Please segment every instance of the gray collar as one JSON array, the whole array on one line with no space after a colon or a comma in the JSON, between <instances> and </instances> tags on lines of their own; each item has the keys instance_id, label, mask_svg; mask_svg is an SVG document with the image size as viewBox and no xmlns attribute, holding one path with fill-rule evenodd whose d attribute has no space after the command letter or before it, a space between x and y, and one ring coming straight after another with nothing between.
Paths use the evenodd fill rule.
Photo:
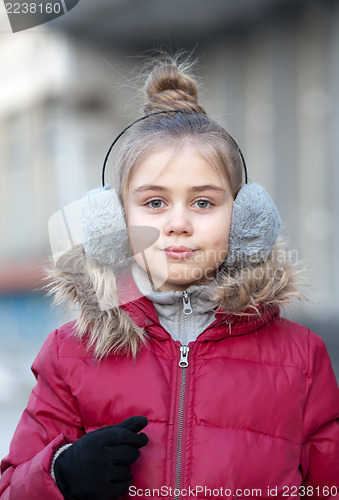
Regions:
<instances>
[{"instance_id":1,"label":"gray collar","mask_svg":"<svg viewBox=\"0 0 339 500\"><path fill-rule=\"evenodd\" d=\"M160 323L170 334L174 340L179 340L183 345L187 345L190 341L194 341L197 337L210 323L214 321L214 315L216 308L216 304L209 299L209 290L207 285L192 285L187 288L185 292L172 290L160 292L154 291L150 282L146 274L137 264L132 267L132 274L135 282L140 292L150 300L152 301L157 312ZM186 313L184 315L184 308Z\"/></svg>"}]
</instances>

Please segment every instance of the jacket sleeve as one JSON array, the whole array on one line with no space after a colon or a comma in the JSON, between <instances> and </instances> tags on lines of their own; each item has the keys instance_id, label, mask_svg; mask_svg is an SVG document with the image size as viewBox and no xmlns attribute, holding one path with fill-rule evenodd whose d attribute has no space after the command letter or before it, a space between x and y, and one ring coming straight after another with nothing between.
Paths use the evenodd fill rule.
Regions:
<instances>
[{"instance_id":1,"label":"jacket sleeve","mask_svg":"<svg viewBox=\"0 0 339 500\"><path fill-rule=\"evenodd\" d=\"M306 399L304 411L304 429L301 453L301 466L303 477L303 485L306 489L304 498L339 498L339 391L338 386L324 342L310 331L309 342L309 367L306 379Z\"/></svg>"},{"instance_id":2,"label":"jacket sleeve","mask_svg":"<svg viewBox=\"0 0 339 500\"><path fill-rule=\"evenodd\" d=\"M31 394L27 407L24 412L18 425L11 443L9 454L1 463L0 493L0 500L56 500L62 500L63 497L50 474L50 469L54 453L64 444L74 442L84 434L75 399L61 374L61 368L58 356L58 332L56 329L47 339L32 366L32 370L37 380L37 383Z\"/></svg>"}]
</instances>

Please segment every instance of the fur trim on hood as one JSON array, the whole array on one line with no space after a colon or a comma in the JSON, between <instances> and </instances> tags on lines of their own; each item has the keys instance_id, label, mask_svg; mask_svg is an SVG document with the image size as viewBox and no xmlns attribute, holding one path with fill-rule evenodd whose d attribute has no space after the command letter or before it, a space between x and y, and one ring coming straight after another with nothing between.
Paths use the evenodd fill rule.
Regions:
<instances>
[{"instance_id":1,"label":"fur trim on hood","mask_svg":"<svg viewBox=\"0 0 339 500\"><path fill-rule=\"evenodd\" d=\"M100 359L111 353L127 353L136 356L140 346L146 339L146 334L119 305L118 283L111 266L98 266L85 255L82 245L78 245L58 260L56 265L51 266L48 270L48 285L45 287L50 295L54 295L55 304L66 303L70 306L79 305L79 315L75 325L74 334L81 339L87 338L96 358ZM282 307L288 304L292 298L301 296L297 289L297 277L299 273L286 257L286 251L277 243L268 259L260 264L247 264L242 267L232 268L221 267L214 282L210 286L210 297L224 312L238 316L249 315L260 315L261 309L275 306Z\"/></svg>"}]
</instances>

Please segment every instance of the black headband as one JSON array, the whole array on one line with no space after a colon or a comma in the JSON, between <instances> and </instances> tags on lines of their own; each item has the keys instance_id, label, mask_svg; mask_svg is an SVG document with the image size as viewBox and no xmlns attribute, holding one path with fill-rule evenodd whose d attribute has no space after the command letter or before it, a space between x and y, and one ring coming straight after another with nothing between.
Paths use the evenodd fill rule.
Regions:
<instances>
[{"instance_id":1,"label":"black headband","mask_svg":"<svg viewBox=\"0 0 339 500\"><path fill-rule=\"evenodd\" d=\"M159 111L151 113L141 117L134 121L124 128L114 140L110 146L105 158L102 170L102 186L105 187L105 172L108 159L113 148L122 135L127 131L134 125L150 117L161 114L170 113L189 113L184 110L165 110L163 111ZM237 148L242 161L245 177L245 183L248 184L248 177L246 163L242 152L237 143L230 134L226 132L229 137L233 143Z\"/></svg>"}]
</instances>

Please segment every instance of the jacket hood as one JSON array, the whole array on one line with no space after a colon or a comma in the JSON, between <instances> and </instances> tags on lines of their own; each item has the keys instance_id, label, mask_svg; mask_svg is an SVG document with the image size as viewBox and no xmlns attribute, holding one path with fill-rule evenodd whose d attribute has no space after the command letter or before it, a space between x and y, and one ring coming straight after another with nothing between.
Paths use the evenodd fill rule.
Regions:
<instances>
[{"instance_id":1,"label":"jacket hood","mask_svg":"<svg viewBox=\"0 0 339 500\"><path fill-rule=\"evenodd\" d=\"M144 329L152 325L159 325L159 321L153 302L141 294L130 271L114 273L111 266L100 266L86 257L82 245L78 245L58 259L57 263L48 269L48 295L54 295L54 303L59 304L78 305L79 312L74 331L75 336L87 339L89 348L94 350L94 355L99 359L111 353L128 353L135 357L141 345L145 342L147 335ZM267 321L295 296L299 296L295 284L297 274L292 264L275 256L273 251L271 257L263 263L241 268L220 268L214 282L208 287L210 298L216 306L215 322L211 325L213 329L198 337L198 342L225 336L225 322L229 326L228 333L234 335L241 335L254 330ZM153 336L168 338L164 329L148 328Z\"/></svg>"}]
</instances>

